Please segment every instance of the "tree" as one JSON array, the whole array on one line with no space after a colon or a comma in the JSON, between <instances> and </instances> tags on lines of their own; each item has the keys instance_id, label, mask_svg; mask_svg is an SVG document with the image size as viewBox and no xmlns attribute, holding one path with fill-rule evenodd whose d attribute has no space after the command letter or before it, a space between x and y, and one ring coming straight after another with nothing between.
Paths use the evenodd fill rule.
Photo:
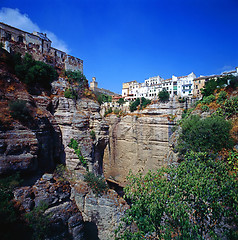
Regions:
<instances>
[{"instance_id":1,"label":"tree","mask_svg":"<svg viewBox=\"0 0 238 240\"><path fill-rule=\"evenodd\" d=\"M216 161L207 153L199 153L191 152L185 156L185 160L177 166L171 166L166 169L161 169L154 173L149 171L144 177L141 173L136 175L130 174L128 178L129 183L125 188L125 195L131 202L131 208L127 211L123 220L124 222L116 232L116 239L126 240L153 239L207 239L211 237L215 239L221 239L223 234L231 237L232 232L226 224L230 226L237 222L238 218L236 214L238 210L238 201L237 197L238 191L238 187L236 178L238 174L230 175L228 166L224 162Z\"/></svg>"},{"instance_id":2,"label":"tree","mask_svg":"<svg viewBox=\"0 0 238 240\"><path fill-rule=\"evenodd\" d=\"M23 59L21 59L19 54L18 54L14 57L15 63L15 72L18 78L29 86L33 85L37 83L41 85L43 87L47 89L50 89L50 83L58 77L58 75L55 69L51 66L43 62L37 61L34 60L30 54L26 53L26 54Z\"/></svg>"},{"instance_id":3,"label":"tree","mask_svg":"<svg viewBox=\"0 0 238 240\"><path fill-rule=\"evenodd\" d=\"M206 82L204 88L201 89L201 91L203 95L204 96L208 96L214 93L214 92L217 88L222 87L226 84L227 84L229 79L233 79L233 77L229 76L223 76L225 77L221 77L216 79L212 79Z\"/></svg>"},{"instance_id":4,"label":"tree","mask_svg":"<svg viewBox=\"0 0 238 240\"><path fill-rule=\"evenodd\" d=\"M137 108L140 104L140 100L138 97L135 101L131 102L129 107L131 112L135 112L133 111L137 110Z\"/></svg>"},{"instance_id":5,"label":"tree","mask_svg":"<svg viewBox=\"0 0 238 240\"><path fill-rule=\"evenodd\" d=\"M119 105L123 105L125 102L124 98L120 98L117 102Z\"/></svg>"},{"instance_id":6,"label":"tree","mask_svg":"<svg viewBox=\"0 0 238 240\"><path fill-rule=\"evenodd\" d=\"M163 89L163 90L159 92L158 96L159 96L160 101L164 102L169 100L169 92L165 89Z\"/></svg>"},{"instance_id":7,"label":"tree","mask_svg":"<svg viewBox=\"0 0 238 240\"><path fill-rule=\"evenodd\" d=\"M202 151L212 151L217 152L224 148L230 148L233 146L233 142L229 133L232 127L231 123L230 121L226 121L223 117L215 115L204 119L202 119L197 115L192 115L184 120L181 126L182 127L182 131L179 138L178 150L183 154L189 149L197 152Z\"/></svg>"}]
</instances>

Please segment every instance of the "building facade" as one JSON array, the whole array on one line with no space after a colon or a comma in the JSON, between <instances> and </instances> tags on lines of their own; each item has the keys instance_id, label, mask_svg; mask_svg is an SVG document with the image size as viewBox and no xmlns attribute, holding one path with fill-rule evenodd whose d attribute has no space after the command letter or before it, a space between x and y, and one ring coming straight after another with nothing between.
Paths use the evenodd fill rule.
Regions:
<instances>
[{"instance_id":1,"label":"building facade","mask_svg":"<svg viewBox=\"0 0 238 240\"><path fill-rule=\"evenodd\" d=\"M171 98L172 97L176 96L181 97L191 97L193 94L193 81L196 77L196 76L193 72L186 76L178 77L177 77L173 75L172 78L168 79L164 79L160 76L154 77L147 79L142 83L138 83L137 81L130 81L132 82L123 83L122 92L122 97L123 97L127 100L135 100L133 99L144 97L150 99L154 99L158 98L158 93L164 89L166 89L169 93Z\"/></svg>"},{"instance_id":2,"label":"building facade","mask_svg":"<svg viewBox=\"0 0 238 240\"><path fill-rule=\"evenodd\" d=\"M72 71L77 70L83 72L83 60L72 56L60 50L56 49L51 46L52 42L47 36L46 34L41 33L37 32L29 33L24 31L8 25L4 23L0 22L0 41L4 49L11 53L18 52L24 55L27 53L31 54L34 59L36 60L45 62L59 69L72 70Z\"/></svg>"}]
</instances>

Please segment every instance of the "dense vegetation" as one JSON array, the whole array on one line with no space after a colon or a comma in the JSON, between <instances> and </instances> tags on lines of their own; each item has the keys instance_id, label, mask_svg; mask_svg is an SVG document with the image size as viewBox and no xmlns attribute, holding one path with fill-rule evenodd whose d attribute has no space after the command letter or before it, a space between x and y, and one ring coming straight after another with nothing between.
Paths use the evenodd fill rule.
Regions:
<instances>
[{"instance_id":1,"label":"dense vegetation","mask_svg":"<svg viewBox=\"0 0 238 240\"><path fill-rule=\"evenodd\" d=\"M237 87L238 85L238 83L237 78L231 75L227 75L229 76L219 77L216 80L215 78L210 80L206 82L204 88L203 87L202 92L203 96L208 96L214 93L215 90L218 89L225 87L227 84L228 86L228 80L230 81L230 85L233 87Z\"/></svg>"},{"instance_id":2,"label":"dense vegetation","mask_svg":"<svg viewBox=\"0 0 238 240\"><path fill-rule=\"evenodd\" d=\"M43 62L37 61L34 60L30 54L26 53L26 54L22 59L20 54L18 54L14 55L15 69L16 76L23 82L27 84L28 86L32 86L36 84L38 84L43 87L47 89L50 89L51 85L49 84L58 77L57 73L55 69L51 66Z\"/></svg>"},{"instance_id":3,"label":"dense vegetation","mask_svg":"<svg viewBox=\"0 0 238 240\"><path fill-rule=\"evenodd\" d=\"M160 100L160 101L164 102L169 100L169 92L165 89L161 89L163 90L159 92L158 96Z\"/></svg>"},{"instance_id":4,"label":"dense vegetation","mask_svg":"<svg viewBox=\"0 0 238 240\"><path fill-rule=\"evenodd\" d=\"M180 153L184 154L189 149L197 152L201 151L210 152L210 151L217 152L225 148L229 149L233 146L231 137L229 133L232 127L231 122L227 121L222 117L215 115L211 117L208 117L204 119L197 115L192 115L183 121L182 125L182 131L180 135L179 140L178 148Z\"/></svg>"},{"instance_id":5,"label":"dense vegetation","mask_svg":"<svg viewBox=\"0 0 238 240\"><path fill-rule=\"evenodd\" d=\"M30 111L26 104L26 101L22 100L17 100L9 103L9 108L11 116L15 119L17 119L21 121L25 121L30 119Z\"/></svg>"},{"instance_id":6,"label":"dense vegetation","mask_svg":"<svg viewBox=\"0 0 238 240\"><path fill-rule=\"evenodd\" d=\"M69 71L65 71L64 75L71 84L71 87L65 90L64 95L66 98L70 98L76 100L85 95L85 93L88 88L88 82L84 74L81 73L81 71L73 71L67 70Z\"/></svg>"},{"instance_id":7,"label":"dense vegetation","mask_svg":"<svg viewBox=\"0 0 238 240\"><path fill-rule=\"evenodd\" d=\"M237 120L238 106L238 96L229 96L226 91L220 89L224 83L224 78L206 85L203 99L197 103L197 109L204 111L208 111L212 110L209 117L203 118L192 113L194 109L185 110L179 123L180 127L177 149L180 156L180 163L170 165L155 172L149 172L144 176L140 173L136 175L130 173L128 177L128 184L125 189L125 196L131 203L131 208L126 213L123 222L117 230L115 239L119 240L162 239L238 239L238 233L237 229L238 223L238 185L237 181L238 177L238 150L232 148L234 144L231 134L233 130Z\"/></svg>"},{"instance_id":8,"label":"dense vegetation","mask_svg":"<svg viewBox=\"0 0 238 240\"><path fill-rule=\"evenodd\" d=\"M84 180L96 195L99 196L106 192L108 189L108 187L106 183L104 178L100 176L96 176L95 174L91 172L87 172L84 176Z\"/></svg>"},{"instance_id":9,"label":"dense vegetation","mask_svg":"<svg viewBox=\"0 0 238 240\"><path fill-rule=\"evenodd\" d=\"M97 96L97 100L99 103L100 104L107 102L112 102L112 96L111 96L104 94L98 94Z\"/></svg>"},{"instance_id":10,"label":"dense vegetation","mask_svg":"<svg viewBox=\"0 0 238 240\"><path fill-rule=\"evenodd\" d=\"M129 108L130 106L130 111L133 112L139 108L141 110L147 106L147 105L151 104L151 100L147 99L143 97L141 98L137 98L135 101L131 102Z\"/></svg>"},{"instance_id":11,"label":"dense vegetation","mask_svg":"<svg viewBox=\"0 0 238 240\"><path fill-rule=\"evenodd\" d=\"M237 193L238 195L237 174L228 174L230 169L227 164L221 161L215 161L214 156L204 152L196 153L191 151L185 155L185 159L178 167L172 166L166 169L161 169L154 173L150 172L143 177L141 174L135 175L130 174L128 178L129 183L125 189L126 196L132 203L131 208L127 211L123 220L126 226L121 225L118 230L124 232L121 234L117 233L116 239L132 240L147 239L207 239L210 237L213 239L220 239L225 235L231 239L235 239L236 235L232 228L227 227L228 225L237 224L238 219L237 215L238 207ZM138 226L133 228L133 224Z\"/></svg>"}]
</instances>

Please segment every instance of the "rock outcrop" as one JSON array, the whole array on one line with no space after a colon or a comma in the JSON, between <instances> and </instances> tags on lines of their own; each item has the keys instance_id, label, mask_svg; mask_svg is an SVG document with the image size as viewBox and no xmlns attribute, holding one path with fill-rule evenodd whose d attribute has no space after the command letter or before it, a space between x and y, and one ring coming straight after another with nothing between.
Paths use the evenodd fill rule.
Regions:
<instances>
[{"instance_id":1,"label":"rock outcrop","mask_svg":"<svg viewBox=\"0 0 238 240\"><path fill-rule=\"evenodd\" d=\"M82 156L86 159L90 171L92 170L96 173L102 174L102 163L104 151L108 141L108 126L105 120L103 120L99 112L100 108L99 104L95 101L87 98L83 98L76 100L71 99L60 96L55 96L53 100L54 112L54 116L61 130L64 148L65 157L66 165L69 169L74 170L80 167L80 162L77 156L74 152L74 150L68 147L69 143L72 138L76 140L79 144L81 150ZM59 79L59 81L53 83L53 91L56 92L62 91L66 88L68 83L63 79Z\"/></svg>"},{"instance_id":2,"label":"rock outcrop","mask_svg":"<svg viewBox=\"0 0 238 240\"><path fill-rule=\"evenodd\" d=\"M78 182L73 189L73 195L78 208L82 214L85 225L86 226L85 233L89 239L98 239L94 237L97 236L101 240L110 240L114 239L114 232L121 222L121 218L123 217L125 210L129 208L128 203L120 197L118 195L115 191L110 189L107 193L100 196L96 196L87 186L86 182ZM89 232L87 229L87 225L91 229Z\"/></svg>"},{"instance_id":3,"label":"rock outcrop","mask_svg":"<svg viewBox=\"0 0 238 240\"><path fill-rule=\"evenodd\" d=\"M35 207L40 207L42 203L47 204L47 209L43 212L44 216L49 218L48 227L55 230L47 232L47 239L70 239L81 240L85 239L84 236L84 223L82 217L82 215L78 209L74 201L70 200L71 192L71 188L69 182L60 180L52 174L45 174L31 186L27 186L19 188L14 191L14 197L16 202L20 204L21 211L30 212Z\"/></svg>"},{"instance_id":4,"label":"rock outcrop","mask_svg":"<svg viewBox=\"0 0 238 240\"><path fill-rule=\"evenodd\" d=\"M61 162L60 158L62 151L62 141L60 129L55 120L54 117L47 107L51 102L50 98L46 96L33 96L29 94L23 84L13 75L5 71L0 71L0 105L1 109L0 120L0 175L16 171L30 172L39 171L48 171L53 170L56 164ZM13 118L10 114L9 104L20 100L24 101L28 112L24 119Z\"/></svg>"},{"instance_id":5,"label":"rock outcrop","mask_svg":"<svg viewBox=\"0 0 238 240\"><path fill-rule=\"evenodd\" d=\"M109 143L105 151L103 162L103 166L104 174L107 179L117 183L122 186L125 186L126 182L126 177L130 170L134 173L138 172L139 170L145 173L149 170L155 170L171 162L176 160L176 157L170 149L171 145L169 141L170 137L172 134L172 127L175 125L174 118L178 119L181 115L180 103L171 101L167 103L156 103L151 105L146 109L129 114L120 118L113 114L110 115L106 118L109 125Z\"/></svg>"}]
</instances>

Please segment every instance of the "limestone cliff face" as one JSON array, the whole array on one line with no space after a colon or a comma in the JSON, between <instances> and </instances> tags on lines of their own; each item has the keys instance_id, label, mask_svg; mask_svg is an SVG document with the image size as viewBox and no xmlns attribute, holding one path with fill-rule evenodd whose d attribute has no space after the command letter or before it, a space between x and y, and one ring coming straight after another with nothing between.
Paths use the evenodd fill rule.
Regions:
<instances>
[{"instance_id":1,"label":"limestone cliff face","mask_svg":"<svg viewBox=\"0 0 238 240\"><path fill-rule=\"evenodd\" d=\"M96 173L102 174L102 163L104 151L108 141L108 126L105 120L103 120L99 112L100 110L100 105L93 100L87 98L83 98L76 101L72 99L66 98L62 96L55 96L53 100L54 112L54 116L61 130L64 148L64 152L65 156L63 156L66 162L66 165L69 169L74 170L80 168L80 162L77 156L74 152L74 150L68 147L69 143L72 138L78 141L80 146L83 157L87 160L90 172L92 170ZM63 78L53 84L53 91L60 91L63 85L64 89L67 83ZM95 133L95 137L96 138L92 137L92 132Z\"/></svg>"},{"instance_id":2,"label":"limestone cliff face","mask_svg":"<svg viewBox=\"0 0 238 240\"><path fill-rule=\"evenodd\" d=\"M151 169L155 170L168 163L176 160L175 154L170 150L171 144L169 140L172 133L172 128L174 125L173 117L177 116L177 119L181 114L180 104L172 101L166 103L158 103L150 105L148 108L119 118L113 114L109 115L106 119L109 125L109 143L105 151L103 162L103 166L104 174L106 178L123 186L126 184L126 177L130 170L134 173L141 171L144 173Z\"/></svg>"}]
</instances>

